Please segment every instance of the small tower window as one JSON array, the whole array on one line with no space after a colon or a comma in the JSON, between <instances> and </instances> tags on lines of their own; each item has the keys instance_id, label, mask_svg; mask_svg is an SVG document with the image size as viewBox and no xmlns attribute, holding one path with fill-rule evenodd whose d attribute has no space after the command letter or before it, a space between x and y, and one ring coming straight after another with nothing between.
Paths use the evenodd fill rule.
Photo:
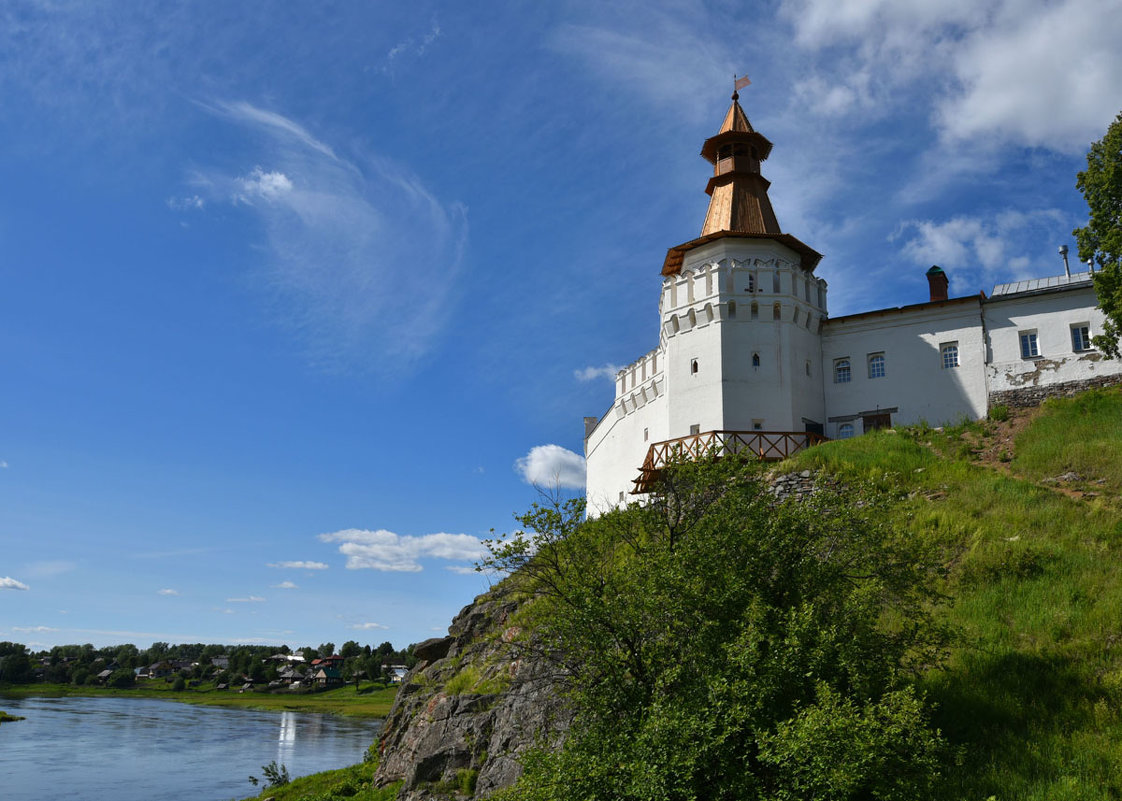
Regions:
<instances>
[{"instance_id":1,"label":"small tower window","mask_svg":"<svg viewBox=\"0 0 1122 801\"><path fill-rule=\"evenodd\" d=\"M749 272L748 277L748 282L746 292L752 293L756 291L756 279L755 274Z\"/></svg>"},{"instance_id":2,"label":"small tower window","mask_svg":"<svg viewBox=\"0 0 1122 801\"><path fill-rule=\"evenodd\" d=\"M753 353L751 360L752 368L760 368L760 358L758 353Z\"/></svg>"},{"instance_id":3,"label":"small tower window","mask_svg":"<svg viewBox=\"0 0 1122 801\"><path fill-rule=\"evenodd\" d=\"M759 310L758 303L752 301L750 308L750 316L752 320L758 319L759 315Z\"/></svg>"},{"instance_id":4,"label":"small tower window","mask_svg":"<svg viewBox=\"0 0 1122 801\"><path fill-rule=\"evenodd\" d=\"M736 317L736 305L735 301L729 301L728 306L728 316L730 319Z\"/></svg>"},{"instance_id":5,"label":"small tower window","mask_svg":"<svg viewBox=\"0 0 1122 801\"><path fill-rule=\"evenodd\" d=\"M796 307L793 312L793 322L796 326L799 324L800 314L800 310Z\"/></svg>"},{"instance_id":6,"label":"small tower window","mask_svg":"<svg viewBox=\"0 0 1122 801\"><path fill-rule=\"evenodd\" d=\"M779 273L777 272L773 273L773 293L778 294L781 292L781 282Z\"/></svg>"},{"instance_id":7,"label":"small tower window","mask_svg":"<svg viewBox=\"0 0 1122 801\"><path fill-rule=\"evenodd\" d=\"M700 424L692 424L690 427L690 435L698 435L700 432Z\"/></svg>"},{"instance_id":8,"label":"small tower window","mask_svg":"<svg viewBox=\"0 0 1122 801\"><path fill-rule=\"evenodd\" d=\"M699 370L699 364L697 359L693 359L691 362L691 366L690 370L691 374L696 374Z\"/></svg>"},{"instance_id":9,"label":"small tower window","mask_svg":"<svg viewBox=\"0 0 1122 801\"><path fill-rule=\"evenodd\" d=\"M643 433L643 439L644 441L648 441L648 428L644 428Z\"/></svg>"},{"instance_id":10,"label":"small tower window","mask_svg":"<svg viewBox=\"0 0 1122 801\"><path fill-rule=\"evenodd\" d=\"M811 376L811 363L808 359L805 364L805 373L807 377Z\"/></svg>"},{"instance_id":11,"label":"small tower window","mask_svg":"<svg viewBox=\"0 0 1122 801\"><path fill-rule=\"evenodd\" d=\"M781 304L775 303L773 306L773 320L777 320L777 321L781 319Z\"/></svg>"}]
</instances>

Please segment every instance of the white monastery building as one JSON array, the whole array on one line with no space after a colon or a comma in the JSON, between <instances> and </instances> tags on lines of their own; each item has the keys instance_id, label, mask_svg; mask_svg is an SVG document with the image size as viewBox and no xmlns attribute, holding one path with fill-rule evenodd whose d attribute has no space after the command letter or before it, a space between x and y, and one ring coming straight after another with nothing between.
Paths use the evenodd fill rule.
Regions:
<instances>
[{"instance_id":1,"label":"white monastery building","mask_svg":"<svg viewBox=\"0 0 1122 801\"><path fill-rule=\"evenodd\" d=\"M949 299L947 276L936 266L927 272L931 295L925 302L832 318L827 315L827 283L813 272L822 256L779 228L760 169L773 145L752 128L735 94L718 134L706 140L700 154L715 167L706 189L711 199L700 237L670 249L663 266L658 347L617 373L614 403L602 418L584 418L588 509L593 515L641 496L660 465L674 454L698 454L713 448L749 449L766 458L777 458L825 438L847 438L875 428L926 421L934 425L984 417L993 404L1034 405L1047 396L1122 381L1122 362L1102 358L1089 341L1103 327L1090 272L1000 285L992 293Z\"/></svg>"}]
</instances>

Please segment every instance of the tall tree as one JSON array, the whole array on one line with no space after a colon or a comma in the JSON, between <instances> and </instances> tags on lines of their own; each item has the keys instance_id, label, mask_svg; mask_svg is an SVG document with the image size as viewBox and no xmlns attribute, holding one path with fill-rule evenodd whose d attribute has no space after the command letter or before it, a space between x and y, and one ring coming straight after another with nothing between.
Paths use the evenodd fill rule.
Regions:
<instances>
[{"instance_id":1,"label":"tall tree","mask_svg":"<svg viewBox=\"0 0 1122 801\"><path fill-rule=\"evenodd\" d=\"M594 798L604 801L793 801L901 801L929 797L943 758L943 740L927 721L926 703L908 681L911 671L936 663L944 634L931 616L938 562L935 554L884 526L874 498L851 487L844 496L823 491L799 503L777 503L754 470L727 460L670 468L651 502L580 523L581 501L537 507L519 519L523 532L491 543L486 565L514 573L504 589L532 600L521 613L534 638L519 645L552 662L577 716L561 749L531 753L520 782L500 797L528 801Z\"/></svg>"},{"instance_id":2,"label":"tall tree","mask_svg":"<svg viewBox=\"0 0 1122 801\"><path fill-rule=\"evenodd\" d=\"M1078 173L1076 184L1088 204L1090 216L1087 226L1074 229L1081 261L1093 261L1098 268L1094 281L1100 309L1107 315L1103 333L1093 337L1094 345L1109 358L1119 357L1119 339L1122 334L1122 114L1120 112L1101 140L1092 144L1087 156L1087 169Z\"/></svg>"}]
</instances>

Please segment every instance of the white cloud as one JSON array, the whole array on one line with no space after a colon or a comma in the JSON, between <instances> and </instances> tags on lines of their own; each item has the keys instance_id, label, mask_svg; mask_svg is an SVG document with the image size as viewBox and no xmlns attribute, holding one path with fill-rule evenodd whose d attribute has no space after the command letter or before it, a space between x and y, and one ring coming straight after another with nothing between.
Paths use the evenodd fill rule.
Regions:
<instances>
[{"instance_id":1,"label":"white cloud","mask_svg":"<svg viewBox=\"0 0 1122 801\"><path fill-rule=\"evenodd\" d=\"M237 189L234 195L235 202L243 202L251 204L254 199L263 199L267 201L278 201L282 195L289 193L293 190L293 182L283 173L274 171L266 172L259 166L253 169L248 176L236 178L234 182Z\"/></svg>"},{"instance_id":2,"label":"white cloud","mask_svg":"<svg viewBox=\"0 0 1122 801\"><path fill-rule=\"evenodd\" d=\"M0 577L0 589L25 590L30 590L29 586L15 579L8 577Z\"/></svg>"},{"instance_id":3,"label":"white cloud","mask_svg":"<svg viewBox=\"0 0 1122 801\"><path fill-rule=\"evenodd\" d=\"M166 588L158 590L158 594L162 596L176 596L180 595L179 591L171 588Z\"/></svg>"},{"instance_id":4,"label":"white cloud","mask_svg":"<svg viewBox=\"0 0 1122 801\"><path fill-rule=\"evenodd\" d=\"M267 566L272 568L291 569L322 570L326 570L330 567L325 563L317 561L282 561L280 562L268 563Z\"/></svg>"},{"instance_id":5,"label":"white cloud","mask_svg":"<svg viewBox=\"0 0 1122 801\"><path fill-rule=\"evenodd\" d=\"M299 587L293 582L287 580L275 585L271 585L272 587L282 589L296 589Z\"/></svg>"},{"instance_id":6,"label":"white cloud","mask_svg":"<svg viewBox=\"0 0 1122 801\"><path fill-rule=\"evenodd\" d=\"M350 529L318 535L321 541L341 543L338 551L347 557L346 568L351 569L372 569L391 572L415 572L423 570L420 560L424 558L435 558L466 561L481 558L484 553L483 546L477 538L464 534L437 533L420 536L404 536L385 530L372 531L368 530Z\"/></svg>"},{"instance_id":7,"label":"white cloud","mask_svg":"<svg viewBox=\"0 0 1122 801\"><path fill-rule=\"evenodd\" d=\"M348 628L355 630L388 630L389 627L375 622L366 622L352 625Z\"/></svg>"},{"instance_id":8,"label":"white cloud","mask_svg":"<svg viewBox=\"0 0 1122 801\"><path fill-rule=\"evenodd\" d=\"M195 192L215 202L232 202L259 218L266 240L257 285L270 296L272 313L299 337L310 359L321 369L373 368L386 373L404 370L425 355L450 318L449 300L456 287L467 234L466 210L458 203L442 204L408 168L368 152L347 160L292 119L242 102L204 105L222 117L247 127L251 133L264 136L264 151L257 160L270 166L234 176L215 170L198 172L188 180Z\"/></svg>"},{"instance_id":9,"label":"white cloud","mask_svg":"<svg viewBox=\"0 0 1122 801\"><path fill-rule=\"evenodd\" d=\"M527 483L543 487L552 488L583 489L585 484L585 461L583 457L567 449L555 444L534 446L527 455L517 460L514 467Z\"/></svg>"},{"instance_id":10,"label":"white cloud","mask_svg":"<svg viewBox=\"0 0 1122 801\"><path fill-rule=\"evenodd\" d=\"M429 31L419 38L409 37L395 44L386 54L388 66L382 69L385 73L391 71L394 64L400 57L407 55L418 58L423 55L426 51L442 34L439 24L434 19Z\"/></svg>"},{"instance_id":11,"label":"white cloud","mask_svg":"<svg viewBox=\"0 0 1122 801\"><path fill-rule=\"evenodd\" d=\"M265 602L265 598L251 595L247 597L234 597L225 599L227 603L258 603Z\"/></svg>"},{"instance_id":12,"label":"white cloud","mask_svg":"<svg viewBox=\"0 0 1122 801\"><path fill-rule=\"evenodd\" d=\"M189 197L171 197L167 199L166 203L171 210L176 211L203 210L206 206L204 199L198 195L194 195Z\"/></svg>"},{"instance_id":13,"label":"white cloud","mask_svg":"<svg viewBox=\"0 0 1122 801\"><path fill-rule=\"evenodd\" d=\"M1100 136L1122 103L1122 49L1117 44L1117 32L1122 29L1122 6L1114 0L1001 0L983 3L967 0L784 0L779 13L794 26L796 43L818 57L817 63L795 85L795 95L807 112L829 115L889 113L903 102L930 104L930 114L947 142L988 139L1081 153L1090 141ZM913 89L921 93L906 100L898 92Z\"/></svg>"},{"instance_id":14,"label":"white cloud","mask_svg":"<svg viewBox=\"0 0 1122 801\"><path fill-rule=\"evenodd\" d=\"M621 367L617 365L609 363L599 367L590 366L580 369L574 371L574 375L577 380L583 382L587 382L602 378L614 379Z\"/></svg>"},{"instance_id":15,"label":"white cloud","mask_svg":"<svg viewBox=\"0 0 1122 801\"><path fill-rule=\"evenodd\" d=\"M47 626L40 625L38 626L23 627L21 626L12 626L12 632L29 633L34 633L55 632L59 629Z\"/></svg>"},{"instance_id":16,"label":"white cloud","mask_svg":"<svg viewBox=\"0 0 1122 801\"><path fill-rule=\"evenodd\" d=\"M445 569L451 572L462 575L474 575L478 572L473 566L457 565L450 565L445 567Z\"/></svg>"},{"instance_id":17,"label":"white cloud","mask_svg":"<svg viewBox=\"0 0 1122 801\"><path fill-rule=\"evenodd\" d=\"M958 216L945 221L923 220L905 221L892 239L905 239L901 252L918 265L936 264L946 269L980 269L980 277L1030 277L1042 269L1037 260L1024 251L1026 245L1035 245L1034 255L1047 254L1052 260L1050 274L1057 272L1060 264L1048 242L1050 233L1070 231L1071 223L1060 211L1050 209L1031 212L1007 211L988 217Z\"/></svg>"},{"instance_id":18,"label":"white cloud","mask_svg":"<svg viewBox=\"0 0 1122 801\"><path fill-rule=\"evenodd\" d=\"M9 464L5 461L4 460L0 460L0 469L7 469L9 468Z\"/></svg>"}]
</instances>

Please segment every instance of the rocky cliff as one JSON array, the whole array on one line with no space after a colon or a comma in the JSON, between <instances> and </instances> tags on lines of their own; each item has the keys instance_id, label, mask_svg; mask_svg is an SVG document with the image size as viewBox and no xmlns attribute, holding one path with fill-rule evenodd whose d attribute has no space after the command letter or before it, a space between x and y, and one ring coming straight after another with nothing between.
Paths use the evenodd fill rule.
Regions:
<instances>
[{"instance_id":1,"label":"rocky cliff","mask_svg":"<svg viewBox=\"0 0 1122 801\"><path fill-rule=\"evenodd\" d=\"M398 800L485 798L496 790L513 783L521 771L519 757L532 743L557 741L568 726L569 717L544 660L530 658L520 627L514 622L519 605L496 590L481 596L455 616L446 637L426 641L414 649L421 662L406 676L380 738L381 761L374 781L380 785L403 781Z\"/></svg>"}]
</instances>

